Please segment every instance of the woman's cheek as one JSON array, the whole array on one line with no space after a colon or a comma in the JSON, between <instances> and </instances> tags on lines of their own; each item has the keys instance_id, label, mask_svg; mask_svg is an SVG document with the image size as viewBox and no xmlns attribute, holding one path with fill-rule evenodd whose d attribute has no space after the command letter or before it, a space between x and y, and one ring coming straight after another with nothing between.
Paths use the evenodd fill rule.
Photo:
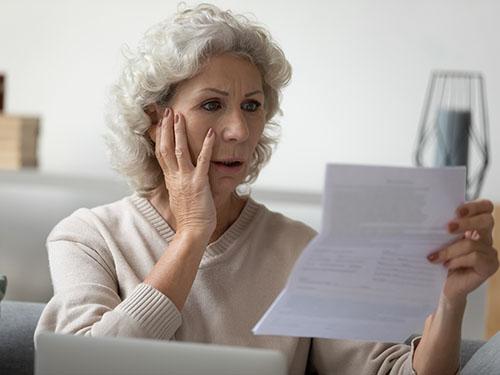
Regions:
<instances>
[{"instance_id":1,"label":"woman's cheek","mask_svg":"<svg viewBox=\"0 0 500 375\"><path fill-rule=\"evenodd\" d=\"M197 140L192 137L190 142L188 139L189 150L190 148L191 157L193 164L194 166L201 150L202 146L202 141L201 143Z\"/></svg>"},{"instance_id":2,"label":"woman's cheek","mask_svg":"<svg viewBox=\"0 0 500 375\"><path fill-rule=\"evenodd\" d=\"M195 123L192 122L188 123L186 118L186 133L188 146L191 154L191 158L193 163L194 163L198 156L201 150L203 144L204 136L199 130L202 127L197 127Z\"/></svg>"},{"instance_id":3,"label":"woman's cheek","mask_svg":"<svg viewBox=\"0 0 500 375\"><path fill-rule=\"evenodd\" d=\"M254 134L253 135L253 139L256 146L257 144L261 138L262 135L265 127L265 122L261 121L263 122L256 123L254 128L255 130Z\"/></svg>"},{"instance_id":4,"label":"woman's cheek","mask_svg":"<svg viewBox=\"0 0 500 375\"><path fill-rule=\"evenodd\" d=\"M186 130L187 141L190 148L194 150L197 144L198 143L196 138L197 138L196 132L191 129L192 128L187 127Z\"/></svg>"}]
</instances>

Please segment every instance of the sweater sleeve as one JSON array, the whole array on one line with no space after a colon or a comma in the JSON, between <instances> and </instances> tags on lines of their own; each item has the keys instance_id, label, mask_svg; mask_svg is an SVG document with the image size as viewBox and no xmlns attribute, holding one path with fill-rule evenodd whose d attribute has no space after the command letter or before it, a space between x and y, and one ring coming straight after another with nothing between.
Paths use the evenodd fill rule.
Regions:
<instances>
[{"instance_id":1,"label":"sweater sleeve","mask_svg":"<svg viewBox=\"0 0 500 375\"><path fill-rule=\"evenodd\" d=\"M417 337L412 340L411 345L373 342L313 338L310 355L310 361L313 369L313 373L322 374L331 374L336 373L350 375L368 374L387 375L417 375L412 365L413 355L421 337Z\"/></svg>"},{"instance_id":2,"label":"sweater sleeve","mask_svg":"<svg viewBox=\"0 0 500 375\"><path fill-rule=\"evenodd\" d=\"M49 262L54 294L42 313L35 332L35 337L40 331L91 336L121 336L169 340L181 324L181 314L169 298L150 285L139 283L125 299L120 298L116 273L111 255L106 250L106 243L89 224L70 217L58 225L49 236L47 243Z\"/></svg>"}]
</instances>

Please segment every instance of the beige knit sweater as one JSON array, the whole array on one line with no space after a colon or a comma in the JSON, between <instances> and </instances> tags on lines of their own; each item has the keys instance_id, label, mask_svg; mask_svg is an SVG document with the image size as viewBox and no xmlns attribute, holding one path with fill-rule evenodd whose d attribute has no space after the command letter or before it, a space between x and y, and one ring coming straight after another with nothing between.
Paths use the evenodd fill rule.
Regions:
<instances>
[{"instance_id":1,"label":"beige knit sweater","mask_svg":"<svg viewBox=\"0 0 500 375\"><path fill-rule=\"evenodd\" d=\"M41 316L35 334L45 330L91 336L123 336L247 346L280 350L287 356L290 375L308 373L358 375L363 374L412 374L413 346L398 344L272 336L253 336L251 329L283 288L294 263L302 250L315 234L311 228L273 212L249 198L239 218L218 240L207 247L190 294L182 311L178 311L168 297L152 287L142 282L168 246L174 232L147 199L134 195L114 203L92 209L80 209L59 223L49 235L47 243L54 294Z\"/></svg>"}]
</instances>

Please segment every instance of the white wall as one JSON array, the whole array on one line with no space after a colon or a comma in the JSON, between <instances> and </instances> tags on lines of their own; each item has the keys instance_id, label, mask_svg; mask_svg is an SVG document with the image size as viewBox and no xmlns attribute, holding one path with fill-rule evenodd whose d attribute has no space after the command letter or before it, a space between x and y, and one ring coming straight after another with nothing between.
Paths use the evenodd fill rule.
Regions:
<instances>
[{"instance_id":1,"label":"white wall","mask_svg":"<svg viewBox=\"0 0 500 375\"><path fill-rule=\"evenodd\" d=\"M500 2L494 0L354 1L271 1L255 0L251 2L237 1L214 1L237 12L251 12L270 29L285 51L294 68L293 82L285 91L282 141L272 160L257 182L258 186L315 191L322 190L324 164L329 161L410 166L420 114L430 71L437 68L478 70L485 73L490 111L492 157L483 195L500 202L500 155L494 147L500 143L500 51L498 46ZM92 175L110 175L101 140L106 91L118 74L120 49L123 44L134 46L145 29L175 10L177 2L161 0L115 0L111 1L55 0L50 1L2 0L0 4L0 70L8 73L7 110L12 113L40 115L43 119L40 155L41 168L45 171Z\"/></svg>"}]
</instances>

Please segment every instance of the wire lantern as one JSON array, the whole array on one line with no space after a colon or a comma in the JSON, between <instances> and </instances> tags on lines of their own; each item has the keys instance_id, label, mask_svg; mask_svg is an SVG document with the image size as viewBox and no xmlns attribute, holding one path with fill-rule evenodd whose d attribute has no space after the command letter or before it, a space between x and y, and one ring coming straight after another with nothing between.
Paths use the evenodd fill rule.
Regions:
<instances>
[{"instance_id":1,"label":"wire lantern","mask_svg":"<svg viewBox=\"0 0 500 375\"><path fill-rule=\"evenodd\" d=\"M450 71L437 71L432 73L429 83L420 123L415 154L415 165L420 166L466 166L467 172L466 192L468 200L475 199L479 196L484 180L489 160L489 147L488 118L484 79L481 73Z\"/></svg>"}]
</instances>

